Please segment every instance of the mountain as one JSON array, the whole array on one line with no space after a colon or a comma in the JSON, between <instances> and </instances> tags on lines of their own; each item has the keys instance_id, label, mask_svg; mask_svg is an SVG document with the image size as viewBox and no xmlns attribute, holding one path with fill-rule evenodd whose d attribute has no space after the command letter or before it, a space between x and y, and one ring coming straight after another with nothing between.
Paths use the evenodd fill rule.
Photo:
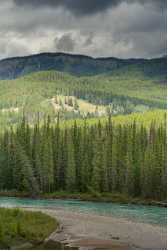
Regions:
<instances>
[{"instance_id":1,"label":"mountain","mask_svg":"<svg viewBox=\"0 0 167 250\"><path fill-rule=\"evenodd\" d=\"M105 116L109 113L113 115L120 114L129 114L135 112L143 112L152 109L167 109L167 58L165 57L154 59L129 59L107 58L96 58L80 55L74 55L59 53L44 53L25 57L9 58L0 61L0 127L10 126L18 123L24 114L30 122L34 123L38 118L42 119L49 115L53 121L57 119L57 115L64 120L85 117L97 117Z\"/></svg>"},{"instance_id":2,"label":"mountain","mask_svg":"<svg viewBox=\"0 0 167 250\"><path fill-rule=\"evenodd\" d=\"M54 70L62 72L67 72L73 75L78 76L87 76L101 74L112 74L120 70L122 71L131 72L135 70L142 72L145 76L150 77L158 77L162 80L167 77L167 57L165 57L154 59L120 59L112 57L108 58L93 58L88 56L80 55L76 55L61 53L43 53L39 54L23 57L19 57L4 59L0 61L0 79L14 79L27 74L35 72L42 71Z\"/></svg>"}]
</instances>

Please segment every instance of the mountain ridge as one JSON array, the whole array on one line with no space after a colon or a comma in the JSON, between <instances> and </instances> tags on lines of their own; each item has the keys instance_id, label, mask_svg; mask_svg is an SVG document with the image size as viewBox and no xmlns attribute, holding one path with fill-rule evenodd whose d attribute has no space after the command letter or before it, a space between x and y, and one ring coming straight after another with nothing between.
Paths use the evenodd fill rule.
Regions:
<instances>
[{"instance_id":1,"label":"mountain ridge","mask_svg":"<svg viewBox=\"0 0 167 250\"><path fill-rule=\"evenodd\" d=\"M13 57L7 58L0 60L0 80L11 79L15 79L22 76L35 72L42 71L54 70L62 72L66 72L76 76L86 76L102 74L111 74L119 69L123 69L127 67L129 71L133 70L134 66L137 70L144 72L144 74L149 75L163 76L163 75L167 76L167 58L165 57L149 59L140 58L136 58L124 59L113 57L97 57L97 58L85 55L77 54L69 54L60 52L56 53L47 52L43 53L36 54L20 57Z\"/></svg>"},{"instance_id":2,"label":"mountain ridge","mask_svg":"<svg viewBox=\"0 0 167 250\"><path fill-rule=\"evenodd\" d=\"M111 56L107 57L101 56L102 57L97 57L81 54L77 53L75 54L71 53L59 52L43 52L39 53L36 53L23 56L18 56L8 57L0 59L0 62L3 61L11 60L16 59L22 59L34 57L38 57L43 55L58 56L60 55L72 57L80 57L87 58L95 60L107 60L114 59L124 61L130 60L133 61L141 60L139 61L149 61L154 60L167 58L167 54L159 57L147 58L142 57L132 58L134 57L124 58Z\"/></svg>"}]
</instances>

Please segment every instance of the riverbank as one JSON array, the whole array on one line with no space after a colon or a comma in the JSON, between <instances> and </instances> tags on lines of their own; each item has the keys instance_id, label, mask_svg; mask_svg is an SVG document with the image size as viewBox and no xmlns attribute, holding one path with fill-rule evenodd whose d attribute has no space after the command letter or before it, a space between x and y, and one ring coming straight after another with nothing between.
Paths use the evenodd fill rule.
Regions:
<instances>
[{"instance_id":1,"label":"riverbank","mask_svg":"<svg viewBox=\"0 0 167 250\"><path fill-rule=\"evenodd\" d=\"M152 206L167 207L167 201L161 201L153 200L149 199L135 198L125 195L120 194L102 193L103 194L97 193L73 193L61 192L49 193L51 194L45 193L39 194L35 196L33 196L27 193L15 192L0 192L0 197L11 197L24 198L43 199L71 199L83 201L103 202L109 202L123 204L128 204L145 205Z\"/></svg>"},{"instance_id":2,"label":"riverbank","mask_svg":"<svg viewBox=\"0 0 167 250\"><path fill-rule=\"evenodd\" d=\"M75 247L82 247L86 249L98 249L115 250L147 250L145 249L154 250L167 250L167 228L157 226L153 226L148 224L138 223L132 222L124 219L120 219L112 217L103 216L88 214L84 214L76 212L66 211L62 209L34 209L33 207L32 211L41 211L54 218L57 218L61 225L60 230L52 234L49 238L49 240L57 241L68 244Z\"/></svg>"},{"instance_id":3,"label":"riverbank","mask_svg":"<svg viewBox=\"0 0 167 250\"><path fill-rule=\"evenodd\" d=\"M58 222L57 222L56 218L51 217L45 213L37 212L25 211L17 209L12 209L0 208L0 249L17 249L30 248L37 245L41 244L53 231L55 231L58 226Z\"/></svg>"}]
</instances>

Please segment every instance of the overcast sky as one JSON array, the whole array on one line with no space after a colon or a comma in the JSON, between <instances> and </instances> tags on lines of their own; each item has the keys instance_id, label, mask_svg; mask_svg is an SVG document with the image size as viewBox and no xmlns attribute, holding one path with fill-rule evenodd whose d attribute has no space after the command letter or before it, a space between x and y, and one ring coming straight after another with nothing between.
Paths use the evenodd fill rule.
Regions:
<instances>
[{"instance_id":1,"label":"overcast sky","mask_svg":"<svg viewBox=\"0 0 167 250\"><path fill-rule=\"evenodd\" d=\"M56 52L60 51L64 52L84 54L96 57L107 56L111 56L124 58L135 57L158 57L167 54L167 0L1 0L0 7L0 58L15 56L20 56L42 52Z\"/></svg>"}]
</instances>

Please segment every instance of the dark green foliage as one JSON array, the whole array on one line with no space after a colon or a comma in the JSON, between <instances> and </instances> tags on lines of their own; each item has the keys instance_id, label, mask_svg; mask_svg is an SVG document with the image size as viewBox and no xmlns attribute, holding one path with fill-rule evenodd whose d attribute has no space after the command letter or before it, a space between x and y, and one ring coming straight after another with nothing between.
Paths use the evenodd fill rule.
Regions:
<instances>
[{"instance_id":1,"label":"dark green foliage","mask_svg":"<svg viewBox=\"0 0 167 250\"><path fill-rule=\"evenodd\" d=\"M164 121L157 126L154 121L146 129L143 124L138 125L135 120L131 123L117 124L112 122L110 116L107 123L98 122L91 125L85 119L79 127L75 121L73 126L65 127L61 126L58 118L55 126L51 122L49 117L40 128L38 123L33 127L29 126L25 118L15 131L11 130L1 135L0 162L0 170L1 174L0 181L0 185L1 191L7 190L11 191L13 190L28 193L31 195L36 195L40 193L51 193L59 191L74 192L80 192L105 193L118 193L128 195L134 197L140 197L158 200L163 200L167 199L167 150L166 117L164 117Z\"/></svg>"}]
</instances>

